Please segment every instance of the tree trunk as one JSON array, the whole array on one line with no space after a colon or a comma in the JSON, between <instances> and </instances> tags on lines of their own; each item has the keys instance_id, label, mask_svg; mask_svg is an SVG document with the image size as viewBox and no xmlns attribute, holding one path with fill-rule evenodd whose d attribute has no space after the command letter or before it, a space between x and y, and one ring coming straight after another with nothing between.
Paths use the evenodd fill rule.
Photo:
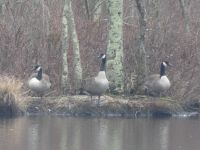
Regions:
<instances>
[{"instance_id":1,"label":"tree trunk","mask_svg":"<svg viewBox=\"0 0 200 150\"><path fill-rule=\"evenodd\" d=\"M137 56L137 73L138 74L137 81L137 87L140 87L143 82L146 75L147 68L146 65L146 58L145 41L146 24L145 17L145 15L144 0L135 0L136 2L137 10L138 8L139 17L140 33L139 44L136 56Z\"/></svg>"},{"instance_id":2,"label":"tree trunk","mask_svg":"<svg viewBox=\"0 0 200 150\"><path fill-rule=\"evenodd\" d=\"M190 9L188 8L190 8L190 4L191 0L179 0L181 11L182 9L182 15L184 19L185 29L187 33L190 33L189 20L189 13Z\"/></svg>"},{"instance_id":3,"label":"tree trunk","mask_svg":"<svg viewBox=\"0 0 200 150\"><path fill-rule=\"evenodd\" d=\"M85 3L86 13L88 17L89 20L90 17L90 12L89 7L88 0L85 0Z\"/></svg>"},{"instance_id":4,"label":"tree trunk","mask_svg":"<svg viewBox=\"0 0 200 150\"><path fill-rule=\"evenodd\" d=\"M63 90L63 94L67 94L68 90L69 90L68 73L68 66L67 57L68 43L67 43L69 38L68 33L68 21L66 16L68 9L67 11L68 7L66 1L67 1L69 0L65 0L63 12L62 21L63 28L62 35L62 78L61 89Z\"/></svg>"},{"instance_id":5,"label":"tree trunk","mask_svg":"<svg viewBox=\"0 0 200 150\"><path fill-rule=\"evenodd\" d=\"M79 45L76 29L75 25L74 16L72 8L71 0L66 0L65 3L66 1L65 5L66 9L65 13L67 29L65 30L68 30L68 36L71 37L72 41L73 53L73 60L72 58L74 69L74 76L73 80L75 85L74 89L75 91L73 92L75 92L80 89L81 85L82 77L82 69L80 56Z\"/></svg>"},{"instance_id":6,"label":"tree trunk","mask_svg":"<svg viewBox=\"0 0 200 150\"><path fill-rule=\"evenodd\" d=\"M110 83L111 87L111 93L113 88L117 92L122 92L124 87L123 78L124 77L123 72L123 32L122 28L123 22L122 16L123 18L123 1L121 0L108 0L108 4L110 16L110 20L109 39L107 51L108 58L107 65L107 73L108 79Z\"/></svg>"},{"instance_id":7,"label":"tree trunk","mask_svg":"<svg viewBox=\"0 0 200 150\"><path fill-rule=\"evenodd\" d=\"M106 16L107 12L108 12L107 8L107 4L105 0L96 1L94 0L91 5L92 6L91 9L91 14L94 15L90 17L94 20L92 21L96 21L99 20L101 16Z\"/></svg>"}]
</instances>

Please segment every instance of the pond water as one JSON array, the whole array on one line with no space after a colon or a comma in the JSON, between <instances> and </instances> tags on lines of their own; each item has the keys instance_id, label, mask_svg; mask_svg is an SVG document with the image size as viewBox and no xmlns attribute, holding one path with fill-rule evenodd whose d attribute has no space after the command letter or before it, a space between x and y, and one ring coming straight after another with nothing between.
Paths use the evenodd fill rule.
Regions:
<instances>
[{"instance_id":1,"label":"pond water","mask_svg":"<svg viewBox=\"0 0 200 150\"><path fill-rule=\"evenodd\" d=\"M186 118L178 119L171 118L165 119L151 119L143 118L139 119L109 118L82 118L60 117L52 117L46 116L40 117L24 117L5 119L0 119L0 149L3 150L200 150L200 119L184 119Z\"/></svg>"}]
</instances>

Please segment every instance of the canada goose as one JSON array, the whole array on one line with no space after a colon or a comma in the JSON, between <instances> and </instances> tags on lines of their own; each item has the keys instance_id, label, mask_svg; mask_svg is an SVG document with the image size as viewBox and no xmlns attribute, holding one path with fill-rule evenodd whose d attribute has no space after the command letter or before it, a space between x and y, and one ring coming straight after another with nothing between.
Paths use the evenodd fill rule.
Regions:
<instances>
[{"instance_id":1,"label":"canada goose","mask_svg":"<svg viewBox=\"0 0 200 150\"><path fill-rule=\"evenodd\" d=\"M106 65L106 56L105 54L101 54L98 56L101 60L100 65L100 71L99 71L97 76L96 77L88 78L84 80L83 79L82 87L84 91L85 89L86 93L88 93L91 97L91 103L92 101L92 96L98 96L98 104L99 106L100 96L103 94L109 89L109 83L106 77L105 69Z\"/></svg>"},{"instance_id":2,"label":"canada goose","mask_svg":"<svg viewBox=\"0 0 200 150\"><path fill-rule=\"evenodd\" d=\"M167 61L163 61L160 66L160 74L155 74L150 76L146 78L144 85L144 89L146 94L154 96L158 96L159 94L159 97L161 93L168 90L170 88L171 84L168 78L165 73L166 67L171 66L171 64Z\"/></svg>"},{"instance_id":3,"label":"canada goose","mask_svg":"<svg viewBox=\"0 0 200 150\"><path fill-rule=\"evenodd\" d=\"M30 89L38 94L42 97L45 91L48 91L46 90L50 89L51 84L49 80L49 76L43 73L42 68L40 65L36 65L34 68L35 73L31 75L30 79L28 81L28 86Z\"/></svg>"}]
</instances>

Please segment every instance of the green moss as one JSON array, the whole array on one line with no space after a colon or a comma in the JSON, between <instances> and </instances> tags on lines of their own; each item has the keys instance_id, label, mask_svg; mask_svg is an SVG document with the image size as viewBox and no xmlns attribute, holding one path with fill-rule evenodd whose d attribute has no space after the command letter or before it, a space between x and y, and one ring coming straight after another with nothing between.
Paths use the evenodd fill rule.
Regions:
<instances>
[{"instance_id":1,"label":"green moss","mask_svg":"<svg viewBox=\"0 0 200 150\"><path fill-rule=\"evenodd\" d=\"M62 81L61 85L63 90L63 94L66 94L67 92L68 86L67 88L68 84L68 69L67 54L68 44L67 42L69 37L68 34L68 21L66 15L68 7L68 6L65 1L64 5L63 14L62 21L63 27L62 31L63 29L62 36Z\"/></svg>"},{"instance_id":2,"label":"green moss","mask_svg":"<svg viewBox=\"0 0 200 150\"><path fill-rule=\"evenodd\" d=\"M109 38L109 42L107 52L108 56L107 67L107 75L110 82L116 86L114 87L118 87L119 90L123 90L123 50L122 46L123 44L122 40L123 34L122 29L123 21L122 17L123 1L119 0L112 0L114 1L109 0L109 5L110 17L110 23Z\"/></svg>"}]
</instances>

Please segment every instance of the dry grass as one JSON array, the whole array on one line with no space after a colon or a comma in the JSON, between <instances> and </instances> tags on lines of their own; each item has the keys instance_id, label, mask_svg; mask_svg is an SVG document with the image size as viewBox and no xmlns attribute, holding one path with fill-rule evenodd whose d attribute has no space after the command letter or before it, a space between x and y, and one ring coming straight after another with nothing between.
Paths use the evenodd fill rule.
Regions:
<instances>
[{"instance_id":1,"label":"dry grass","mask_svg":"<svg viewBox=\"0 0 200 150\"><path fill-rule=\"evenodd\" d=\"M23 107L24 99L25 101L23 94L22 85L23 87L23 82L19 79L13 76L2 75L1 77L0 75L0 104L16 108L21 108Z\"/></svg>"},{"instance_id":2,"label":"dry grass","mask_svg":"<svg viewBox=\"0 0 200 150\"><path fill-rule=\"evenodd\" d=\"M19 79L13 76L2 75L0 78L0 114L5 114L10 113L15 116L18 112L39 113L49 113L69 115L76 116L82 115L87 116L107 116L111 115L122 116L133 116L138 117L136 116L160 115L170 115L178 113L183 111L181 106L179 102L168 97L158 98L149 97L143 96L125 97L115 96L101 96L100 106L97 106L95 100L98 99L94 97L94 99L92 103L89 96L82 96L78 95L74 96L52 97L37 98L29 97L24 95L23 86L23 82ZM1 107L6 108L4 112L2 112Z\"/></svg>"},{"instance_id":3,"label":"dry grass","mask_svg":"<svg viewBox=\"0 0 200 150\"><path fill-rule=\"evenodd\" d=\"M17 96L21 95L21 90L23 83L18 79L13 76L7 76L3 75L5 76L0 76L0 84L1 82L0 87L0 91L3 93L11 93Z\"/></svg>"},{"instance_id":4,"label":"dry grass","mask_svg":"<svg viewBox=\"0 0 200 150\"><path fill-rule=\"evenodd\" d=\"M147 116L170 116L178 114L183 111L180 103L172 99L166 97L164 98L157 98L140 96L127 98L128 97L121 97L113 96L115 97L107 96L102 96L99 107L97 104L97 98L94 97L91 103L90 97L81 95L76 95L74 96L49 97L44 97L42 100L38 98L31 98L27 106L26 112L29 114L39 114L44 113L56 115L79 116L130 116L134 117Z\"/></svg>"}]
</instances>

